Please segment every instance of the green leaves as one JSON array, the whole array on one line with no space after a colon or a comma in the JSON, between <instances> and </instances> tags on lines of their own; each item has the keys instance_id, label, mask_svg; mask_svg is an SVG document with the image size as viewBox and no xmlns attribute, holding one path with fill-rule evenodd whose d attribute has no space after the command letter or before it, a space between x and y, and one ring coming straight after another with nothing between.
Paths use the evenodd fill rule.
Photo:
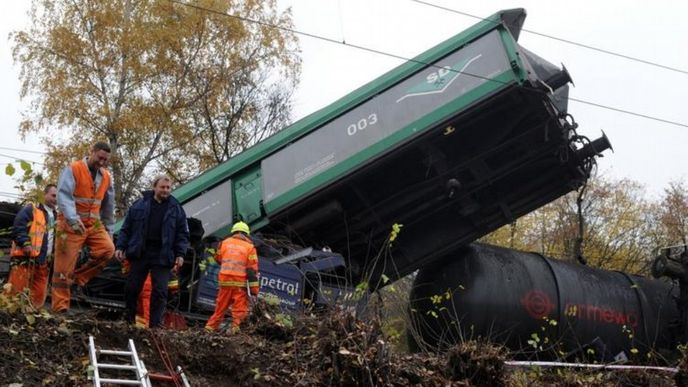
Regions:
<instances>
[{"instance_id":1,"label":"green leaves","mask_svg":"<svg viewBox=\"0 0 688 387\"><path fill-rule=\"evenodd\" d=\"M25 160L17 160L19 169L24 172L20 175L16 176L17 170L15 164L10 163L5 166L5 174L11 177L15 176L15 180L18 184L14 187L22 193L22 201L43 201L43 178L41 174L35 172L31 163Z\"/></svg>"},{"instance_id":2,"label":"green leaves","mask_svg":"<svg viewBox=\"0 0 688 387\"><path fill-rule=\"evenodd\" d=\"M31 174L32 170L32 167L30 163L24 160L20 160L19 159L20 167L24 172L25 175L30 174Z\"/></svg>"},{"instance_id":3,"label":"green leaves","mask_svg":"<svg viewBox=\"0 0 688 387\"><path fill-rule=\"evenodd\" d=\"M18 160L20 169L24 171L24 176L28 176L32 174L33 170L33 169L30 163L24 160ZM5 174L9 176L13 176L16 172L16 169L14 165L10 163L9 162L5 168Z\"/></svg>"},{"instance_id":4,"label":"green leaves","mask_svg":"<svg viewBox=\"0 0 688 387\"><path fill-rule=\"evenodd\" d=\"M5 168L5 174L9 176L13 176L14 175L16 170L12 164L7 164L7 166Z\"/></svg>"},{"instance_id":5,"label":"green leaves","mask_svg":"<svg viewBox=\"0 0 688 387\"><path fill-rule=\"evenodd\" d=\"M397 238L403 226L403 224L395 223L392 225L392 229L389 236L389 245L391 246L392 244Z\"/></svg>"},{"instance_id":6,"label":"green leaves","mask_svg":"<svg viewBox=\"0 0 688 387\"><path fill-rule=\"evenodd\" d=\"M381 280L383 281L383 284L387 284L390 280L388 276L383 273L381 276Z\"/></svg>"},{"instance_id":7,"label":"green leaves","mask_svg":"<svg viewBox=\"0 0 688 387\"><path fill-rule=\"evenodd\" d=\"M353 300L357 301L363 298L363 296L367 294L369 289L369 284L367 281L363 281L356 285L353 296L352 297Z\"/></svg>"},{"instance_id":8,"label":"green leaves","mask_svg":"<svg viewBox=\"0 0 688 387\"><path fill-rule=\"evenodd\" d=\"M36 320L36 318L33 314L29 313L27 313L26 312L25 317L29 325L31 325L35 324Z\"/></svg>"}]
</instances>

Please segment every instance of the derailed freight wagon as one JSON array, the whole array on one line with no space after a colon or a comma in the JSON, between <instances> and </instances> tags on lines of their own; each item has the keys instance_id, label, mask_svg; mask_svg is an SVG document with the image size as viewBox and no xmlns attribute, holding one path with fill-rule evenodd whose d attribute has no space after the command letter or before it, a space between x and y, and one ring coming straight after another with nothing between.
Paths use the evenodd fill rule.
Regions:
<instances>
[{"instance_id":1,"label":"derailed freight wagon","mask_svg":"<svg viewBox=\"0 0 688 387\"><path fill-rule=\"evenodd\" d=\"M183 202L188 215L201 219L207 232L223 238L234 220L244 220L257 232L281 236L319 251L328 250L341 254L343 265L335 269L337 280L334 287L312 286L316 300L322 289L345 289L347 295L360 282L374 289L451 256L457 249L582 185L589 176L595 157L611 146L604 136L592 142L576 134L576 125L567 110L569 74L522 47L516 42L526 13L519 9L500 12L446 41L191 181L173 193ZM273 269L293 264L278 254L271 257L263 256L266 278ZM387 252L387 241L394 224L404 225L401 232ZM271 280L263 278L263 290L275 293ZM206 276L199 287L212 289L212 276ZM293 303L293 294L280 294L285 303ZM208 291L203 302L210 303L212 291ZM314 258L301 256L300 263L310 262Z\"/></svg>"},{"instance_id":2,"label":"derailed freight wagon","mask_svg":"<svg viewBox=\"0 0 688 387\"><path fill-rule=\"evenodd\" d=\"M519 9L500 12L442 43L317 112L301 120L178 188L174 194L184 205L188 215L202 220L206 232L224 238L234 220L244 220L256 232L281 236L317 250L327 248L344 256L347 280L351 285L366 281L375 289L383 277L392 281L411 272L582 185L588 177L596 156L611 146L604 137L591 142L575 133L576 126L567 111L568 73L519 46L516 40L526 13ZM394 224L403 224L403 230L388 255L379 254Z\"/></svg>"},{"instance_id":3,"label":"derailed freight wagon","mask_svg":"<svg viewBox=\"0 0 688 387\"><path fill-rule=\"evenodd\" d=\"M447 257L419 270L410 297L410 313L413 326L409 340L413 347L447 347L466 339L484 339L507 344L519 357L562 360L585 359L609 362L626 362L663 361L670 351L676 351L676 345L684 341L686 302L679 302L679 286L673 282L646 278L621 272L602 270L575 263L548 258L536 253L521 252L499 247L474 243L457 250ZM685 267L678 270L655 269L656 277L678 272L686 273ZM688 264L688 254L684 254L682 265ZM672 266L681 266L676 260L670 260Z\"/></svg>"}]
</instances>

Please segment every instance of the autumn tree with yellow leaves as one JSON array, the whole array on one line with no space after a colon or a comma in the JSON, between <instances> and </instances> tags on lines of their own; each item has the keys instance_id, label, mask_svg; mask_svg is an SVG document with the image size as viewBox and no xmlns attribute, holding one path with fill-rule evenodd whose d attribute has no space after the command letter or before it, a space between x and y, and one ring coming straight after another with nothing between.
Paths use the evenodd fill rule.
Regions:
<instances>
[{"instance_id":1,"label":"autumn tree with yellow leaves","mask_svg":"<svg viewBox=\"0 0 688 387\"><path fill-rule=\"evenodd\" d=\"M663 246L680 245L678 244L688 245L688 187L686 183L682 181L675 181L670 183L668 188L665 189L662 197L659 203L655 204L652 209L652 215L655 220L655 227L652 232L659 245Z\"/></svg>"},{"instance_id":2,"label":"autumn tree with yellow leaves","mask_svg":"<svg viewBox=\"0 0 688 387\"><path fill-rule=\"evenodd\" d=\"M656 249L670 240L681 240L670 233L677 233L678 228L669 229L670 225L679 224L688 220L688 202L681 184L675 183L667 190L664 198L657 202L649 198L643 186L633 180L597 177L590 180L583 194L581 208L584 229L580 253L589 266L647 274ZM484 242L527 251L537 252L544 255L569 260L577 260L576 242L579 236L578 192L572 192L481 239Z\"/></svg>"},{"instance_id":3,"label":"autumn tree with yellow leaves","mask_svg":"<svg viewBox=\"0 0 688 387\"><path fill-rule=\"evenodd\" d=\"M247 147L285 126L290 120L291 94L297 83L301 65L296 37L290 31L292 24L290 11L278 12L275 0L190 0L185 2L165 0L34 0L31 9L31 26L11 34L14 61L20 66L21 96L31 102L20 128L21 136L40 136L48 152L45 164L52 179L71 159L84 157L94 140L107 140L112 148L111 169L114 177L117 209L122 212L137 195L140 188L147 186L147 177L158 172L168 173L178 182L184 182L204 170L226 160Z\"/></svg>"}]
</instances>

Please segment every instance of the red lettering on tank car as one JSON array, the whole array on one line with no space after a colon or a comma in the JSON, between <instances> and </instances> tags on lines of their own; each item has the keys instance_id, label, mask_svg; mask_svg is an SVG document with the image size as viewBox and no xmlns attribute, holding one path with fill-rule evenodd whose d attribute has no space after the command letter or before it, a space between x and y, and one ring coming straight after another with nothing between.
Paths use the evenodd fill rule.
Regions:
<instances>
[{"instance_id":1,"label":"red lettering on tank car","mask_svg":"<svg viewBox=\"0 0 688 387\"><path fill-rule=\"evenodd\" d=\"M630 327L637 328L639 321L638 316L636 312L631 312L625 313L622 311L597 306L590 304L574 304L570 303L565 306L564 313L566 316L595 322L629 326Z\"/></svg>"}]
</instances>

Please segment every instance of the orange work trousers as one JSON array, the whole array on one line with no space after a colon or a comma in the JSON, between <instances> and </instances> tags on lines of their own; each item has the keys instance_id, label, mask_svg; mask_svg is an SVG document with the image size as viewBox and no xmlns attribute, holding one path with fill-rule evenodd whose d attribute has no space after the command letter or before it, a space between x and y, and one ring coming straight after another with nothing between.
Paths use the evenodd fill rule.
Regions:
<instances>
[{"instance_id":1,"label":"orange work trousers","mask_svg":"<svg viewBox=\"0 0 688 387\"><path fill-rule=\"evenodd\" d=\"M233 330L237 330L241 322L248 314L248 298L247 289L244 287L229 286L223 287L221 286L218 291L215 310L213 314L208 321L205 327L208 330L217 330L224 320L225 314L228 308L232 308L231 314L232 316L232 326Z\"/></svg>"},{"instance_id":2,"label":"orange work trousers","mask_svg":"<svg viewBox=\"0 0 688 387\"><path fill-rule=\"evenodd\" d=\"M71 296L70 287L73 283L83 286L103 269L114 255L114 244L105 227L99 223L87 226L85 231L81 234L74 232L65 219L58 219L56 237L54 270L52 280L52 311L57 312L62 312L69 309ZM90 259L75 271L76 262L83 246L88 246L90 250Z\"/></svg>"},{"instance_id":3,"label":"orange work trousers","mask_svg":"<svg viewBox=\"0 0 688 387\"><path fill-rule=\"evenodd\" d=\"M27 263L29 264L20 264L12 266L9 276L8 283L12 286L8 292L9 295L14 295L27 289L29 290L30 300L33 307L39 310L44 304L46 299L48 282L49 270L48 264Z\"/></svg>"},{"instance_id":4,"label":"orange work trousers","mask_svg":"<svg viewBox=\"0 0 688 387\"><path fill-rule=\"evenodd\" d=\"M152 277L149 273L144 283L144 286L139 294L137 306L137 310L135 320L135 326L145 328L149 327L150 319L150 305L152 289Z\"/></svg>"}]
</instances>

